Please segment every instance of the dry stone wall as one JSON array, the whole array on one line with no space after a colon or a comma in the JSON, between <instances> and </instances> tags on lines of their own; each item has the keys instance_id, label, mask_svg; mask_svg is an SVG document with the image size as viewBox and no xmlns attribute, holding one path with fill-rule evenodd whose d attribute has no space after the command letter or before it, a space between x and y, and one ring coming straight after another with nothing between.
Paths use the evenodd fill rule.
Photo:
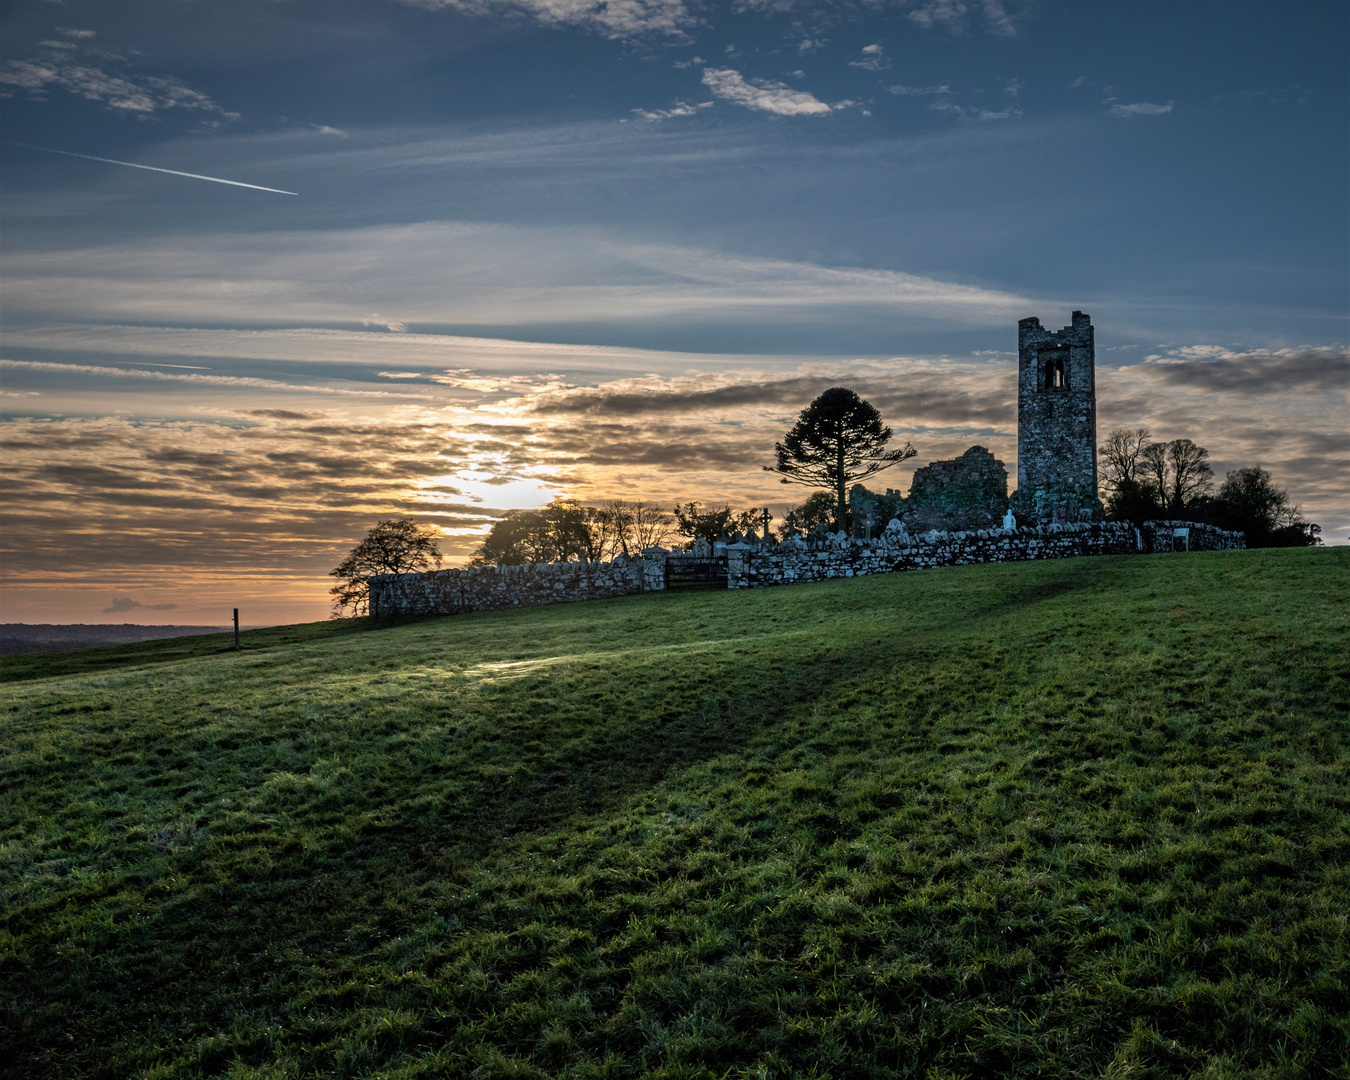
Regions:
<instances>
[{"instance_id":1,"label":"dry stone wall","mask_svg":"<svg viewBox=\"0 0 1350 1080\"><path fill-rule=\"evenodd\" d=\"M963 532L934 532L912 537L895 523L882 536L872 540L848 539L843 533L814 543L798 539L777 543L717 545L716 555L726 557L729 589L763 587L952 565L1153 552L1239 549L1245 546L1242 534L1188 522L1147 522L1141 531L1126 523L1091 523ZM628 595L665 589L667 551L657 548L644 553L644 558L600 563L563 563L444 570L418 574L386 575L370 578L370 613L376 617L455 614Z\"/></svg>"}]
</instances>

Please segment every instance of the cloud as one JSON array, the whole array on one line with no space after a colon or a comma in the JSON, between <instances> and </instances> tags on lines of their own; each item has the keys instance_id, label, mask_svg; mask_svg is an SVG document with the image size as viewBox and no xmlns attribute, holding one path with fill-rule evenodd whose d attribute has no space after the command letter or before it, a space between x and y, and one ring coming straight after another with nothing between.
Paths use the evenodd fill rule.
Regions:
<instances>
[{"instance_id":1,"label":"cloud","mask_svg":"<svg viewBox=\"0 0 1350 1080\"><path fill-rule=\"evenodd\" d=\"M545 25L578 27L617 40L668 38L685 39L696 18L681 0L404 0L416 6L431 9L446 9L477 17L508 16L531 18Z\"/></svg>"},{"instance_id":2,"label":"cloud","mask_svg":"<svg viewBox=\"0 0 1350 1080\"><path fill-rule=\"evenodd\" d=\"M666 109L652 110L632 109L631 111L642 120L654 122L679 117L695 116L699 111L713 107L713 101L692 104L676 99L670 108Z\"/></svg>"},{"instance_id":3,"label":"cloud","mask_svg":"<svg viewBox=\"0 0 1350 1080\"><path fill-rule=\"evenodd\" d=\"M820 101L808 92L793 89L780 82L756 79L747 80L734 70L709 68L703 71L702 81L718 98L752 109L785 116L816 116L829 114L832 110L830 105Z\"/></svg>"},{"instance_id":4,"label":"cloud","mask_svg":"<svg viewBox=\"0 0 1350 1080\"><path fill-rule=\"evenodd\" d=\"M207 95L172 77L109 73L101 67L77 59L67 43L50 42L43 53L25 60L9 60L0 71L0 95L7 96L22 90L31 98L44 99L49 89L55 87L90 101L100 102L112 111L144 118L166 108L215 113L227 120L237 120L239 114L226 111ZM94 31L61 31L78 40L88 40L94 36ZM99 61L105 63L116 58L106 57Z\"/></svg>"},{"instance_id":5,"label":"cloud","mask_svg":"<svg viewBox=\"0 0 1350 1080\"><path fill-rule=\"evenodd\" d=\"M139 609L146 610L170 610L179 606L175 603L147 604L141 603L129 597L123 596L114 598L110 606L104 609L102 614L115 614L124 613Z\"/></svg>"},{"instance_id":6,"label":"cloud","mask_svg":"<svg viewBox=\"0 0 1350 1080\"><path fill-rule=\"evenodd\" d=\"M985 32L999 37L1016 38L1021 34L1016 19L1008 13L1002 0L928 0L908 12L907 18L926 29L941 27L955 34L963 34L969 27L971 11L977 10Z\"/></svg>"},{"instance_id":7,"label":"cloud","mask_svg":"<svg viewBox=\"0 0 1350 1080\"><path fill-rule=\"evenodd\" d=\"M878 71L891 67L891 62L884 55L884 48L879 44L873 44L861 48L862 58L858 60L849 61L849 66L871 71Z\"/></svg>"},{"instance_id":8,"label":"cloud","mask_svg":"<svg viewBox=\"0 0 1350 1080\"><path fill-rule=\"evenodd\" d=\"M812 38L808 37L799 42L797 46L797 50L800 55L806 55L824 48L828 45L828 39L822 38Z\"/></svg>"},{"instance_id":9,"label":"cloud","mask_svg":"<svg viewBox=\"0 0 1350 1080\"><path fill-rule=\"evenodd\" d=\"M1013 38L1019 36L1019 30L1013 18L1009 16L1001 0L983 0L982 11L985 21L985 27L988 32L997 36Z\"/></svg>"},{"instance_id":10,"label":"cloud","mask_svg":"<svg viewBox=\"0 0 1350 1080\"><path fill-rule=\"evenodd\" d=\"M1019 96L1023 83L1021 79L1013 78L1005 86L1003 91L1006 96L1013 97Z\"/></svg>"},{"instance_id":11,"label":"cloud","mask_svg":"<svg viewBox=\"0 0 1350 1080\"><path fill-rule=\"evenodd\" d=\"M953 29L963 29L967 12L967 5L959 0L931 0L908 13L908 19L927 29L937 25L945 25Z\"/></svg>"},{"instance_id":12,"label":"cloud","mask_svg":"<svg viewBox=\"0 0 1350 1080\"><path fill-rule=\"evenodd\" d=\"M347 139L348 135L346 131L329 125L311 125L318 134L335 136Z\"/></svg>"},{"instance_id":13,"label":"cloud","mask_svg":"<svg viewBox=\"0 0 1350 1080\"><path fill-rule=\"evenodd\" d=\"M947 84L927 87L914 87L896 84L887 87L888 92L898 96L917 96L915 97L942 95L950 95L954 93Z\"/></svg>"},{"instance_id":14,"label":"cloud","mask_svg":"<svg viewBox=\"0 0 1350 1080\"><path fill-rule=\"evenodd\" d=\"M1175 350L1171 355L1150 355L1145 361L1156 368L1155 378L1166 384L1257 397L1279 393L1309 392L1344 398L1350 387L1350 349L1342 347L1288 348L1282 350L1237 352L1220 346L1193 346Z\"/></svg>"},{"instance_id":15,"label":"cloud","mask_svg":"<svg viewBox=\"0 0 1350 1080\"><path fill-rule=\"evenodd\" d=\"M767 259L673 244L639 243L596 229L517 227L450 222L427 223L322 232L286 231L174 237L66 250L24 251L12 242L5 261L7 308L33 321L174 322L189 324L358 322L356 305L395 305L406 323L501 325L688 317L762 320L771 308L785 317L813 321L824 311L853 312L866 307L983 324L1023 312L1030 299L913 274Z\"/></svg>"},{"instance_id":16,"label":"cloud","mask_svg":"<svg viewBox=\"0 0 1350 1080\"><path fill-rule=\"evenodd\" d=\"M939 100L928 105L929 110L966 119L984 122L1018 118L1023 115L1022 110L1015 106L996 111L979 107L959 105L949 100Z\"/></svg>"},{"instance_id":17,"label":"cloud","mask_svg":"<svg viewBox=\"0 0 1350 1080\"><path fill-rule=\"evenodd\" d=\"M407 332L406 324L400 321L386 319L378 313L371 313L362 316L361 321L362 326L379 326L392 333L402 334Z\"/></svg>"},{"instance_id":18,"label":"cloud","mask_svg":"<svg viewBox=\"0 0 1350 1080\"><path fill-rule=\"evenodd\" d=\"M1147 116L1167 114L1173 112L1173 102L1169 100L1167 104L1163 105L1147 102L1139 102L1127 104L1112 104L1109 110L1114 116L1124 117Z\"/></svg>"},{"instance_id":19,"label":"cloud","mask_svg":"<svg viewBox=\"0 0 1350 1080\"><path fill-rule=\"evenodd\" d=\"M282 391L296 393L375 398L416 398L422 395L318 385L289 383L277 380L235 376L215 375L181 374L111 366L0 359L0 369L9 369L18 372L41 372L60 375L65 379L79 376L120 379L139 379L169 383L186 383L203 389L212 388Z\"/></svg>"}]
</instances>

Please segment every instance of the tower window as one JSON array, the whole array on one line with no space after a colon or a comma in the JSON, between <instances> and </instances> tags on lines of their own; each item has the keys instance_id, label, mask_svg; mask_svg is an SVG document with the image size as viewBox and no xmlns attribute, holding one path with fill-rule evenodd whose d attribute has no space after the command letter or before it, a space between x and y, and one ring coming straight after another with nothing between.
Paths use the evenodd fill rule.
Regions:
<instances>
[{"instance_id":1,"label":"tower window","mask_svg":"<svg viewBox=\"0 0 1350 1080\"><path fill-rule=\"evenodd\" d=\"M1055 352L1047 356L1044 369L1045 373L1044 385L1048 389L1067 388L1068 384L1066 374L1066 356L1061 352Z\"/></svg>"}]
</instances>

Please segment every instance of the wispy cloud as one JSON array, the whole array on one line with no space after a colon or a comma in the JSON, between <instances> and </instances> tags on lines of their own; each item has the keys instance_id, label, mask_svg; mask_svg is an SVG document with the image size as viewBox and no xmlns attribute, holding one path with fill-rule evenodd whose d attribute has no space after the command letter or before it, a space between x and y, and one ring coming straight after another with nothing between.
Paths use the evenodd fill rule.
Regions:
<instances>
[{"instance_id":1,"label":"wispy cloud","mask_svg":"<svg viewBox=\"0 0 1350 1080\"><path fill-rule=\"evenodd\" d=\"M849 66L870 71L879 71L891 67L890 61L884 54L884 48L879 44L872 44L862 48L860 59L849 61Z\"/></svg>"},{"instance_id":2,"label":"wispy cloud","mask_svg":"<svg viewBox=\"0 0 1350 1080\"><path fill-rule=\"evenodd\" d=\"M391 333L403 334L407 332L407 325L401 321L389 319L376 312L363 315L361 319L361 325L368 327L381 327Z\"/></svg>"},{"instance_id":3,"label":"wispy cloud","mask_svg":"<svg viewBox=\"0 0 1350 1080\"><path fill-rule=\"evenodd\" d=\"M819 100L808 92L794 89L780 82L760 79L746 79L733 69L706 68L701 81L719 98L747 108L785 116L818 116L830 114L831 106Z\"/></svg>"},{"instance_id":4,"label":"wispy cloud","mask_svg":"<svg viewBox=\"0 0 1350 1080\"><path fill-rule=\"evenodd\" d=\"M1156 378L1167 384L1219 391L1232 394L1265 396L1277 389L1282 393L1312 392L1344 401L1350 389L1350 349L1342 347L1304 347L1275 350L1239 351L1221 346L1191 346L1148 356L1146 362L1157 366Z\"/></svg>"},{"instance_id":5,"label":"wispy cloud","mask_svg":"<svg viewBox=\"0 0 1350 1080\"><path fill-rule=\"evenodd\" d=\"M279 380L240 376L184 374L134 368L38 361L23 361L0 358L0 368L18 372L39 372L61 376L65 378L80 377L108 379L135 379L169 383L189 384L201 388L216 388L282 391L286 392L368 398L405 399L422 397L416 394L305 384L289 383Z\"/></svg>"},{"instance_id":6,"label":"wispy cloud","mask_svg":"<svg viewBox=\"0 0 1350 1080\"><path fill-rule=\"evenodd\" d=\"M1111 104L1109 110L1113 115L1121 117L1153 116L1167 114L1173 112L1173 102L1169 100L1166 104L1158 104L1149 102L1121 103Z\"/></svg>"},{"instance_id":7,"label":"wispy cloud","mask_svg":"<svg viewBox=\"0 0 1350 1080\"><path fill-rule=\"evenodd\" d=\"M1023 115L1022 110L1014 105L1001 110L992 110L981 107L961 105L949 100L938 100L927 106L930 110L966 119L985 122L1019 118Z\"/></svg>"},{"instance_id":8,"label":"wispy cloud","mask_svg":"<svg viewBox=\"0 0 1350 1080\"><path fill-rule=\"evenodd\" d=\"M430 221L414 225L321 233L279 232L221 236L184 236L152 242L44 252L8 251L5 265L7 306L29 318L119 322L372 324L371 306L397 309L400 323L502 325L551 321L631 320L683 316L759 319L770 309L798 319L871 308L985 326L1024 311L1031 300L1013 294L901 272L760 258L673 244L636 243L601 230L520 228Z\"/></svg>"},{"instance_id":9,"label":"wispy cloud","mask_svg":"<svg viewBox=\"0 0 1350 1080\"><path fill-rule=\"evenodd\" d=\"M986 30L990 33L999 36L1013 38L1019 36L1019 30L1015 21L1008 13L1002 0L982 0L982 13L984 17Z\"/></svg>"},{"instance_id":10,"label":"wispy cloud","mask_svg":"<svg viewBox=\"0 0 1350 1080\"><path fill-rule=\"evenodd\" d=\"M649 110L637 109L630 110L640 119L650 122L656 122L673 118L693 116L705 109L712 108L714 103L710 101L693 104L677 99L668 109Z\"/></svg>"},{"instance_id":11,"label":"wispy cloud","mask_svg":"<svg viewBox=\"0 0 1350 1080\"><path fill-rule=\"evenodd\" d=\"M240 114L226 111L208 95L171 76L155 76L105 70L103 65L123 64L120 57L105 53L87 60L78 56L95 35L93 31L65 30L64 34L78 42L44 42L42 50L28 59L7 61L0 71L0 95L11 96L20 91L33 98L45 98L51 89L60 89L90 101L99 102L112 111L146 118L161 110L175 109L217 114L224 120L236 120Z\"/></svg>"},{"instance_id":12,"label":"wispy cloud","mask_svg":"<svg viewBox=\"0 0 1350 1080\"><path fill-rule=\"evenodd\" d=\"M102 610L102 614L112 614L127 613L137 610L170 610L177 607L177 603L144 604L130 597L115 597L110 606Z\"/></svg>"},{"instance_id":13,"label":"wispy cloud","mask_svg":"<svg viewBox=\"0 0 1350 1080\"><path fill-rule=\"evenodd\" d=\"M886 87L889 93L899 96L907 96L918 97L944 95L950 95L954 93L949 86L945 84L925 87L915 87L898 84Z\"/></svg>"},{"instance_id":14,"label":"wispy cloud","mask_svg":"<svg viewBox=\"0 0 1350 1080\"><path fill-rule=\"evenodd\" d=\"M412 5L429 9L447 9L474 16L511 16L532 18L546 25L579 27L615 39L624 40L648 38L685 38L688 30L696 23L696 18L682 0L404 0Z\"/></svg>"}]
</instances>

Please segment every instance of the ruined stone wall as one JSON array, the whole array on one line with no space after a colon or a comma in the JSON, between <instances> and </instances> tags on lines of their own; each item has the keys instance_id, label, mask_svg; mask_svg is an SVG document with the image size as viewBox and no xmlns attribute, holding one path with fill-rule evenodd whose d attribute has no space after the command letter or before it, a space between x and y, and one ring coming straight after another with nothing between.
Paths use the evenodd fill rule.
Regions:
<instances>
[{"instance_id":1,"label":"ruined stone wall","mask_svg":"<svg viewBox=\"0 0 1350 1080\"><path fill-rule=\"evenodd\" d=\"M377 617L435 614L455 614L631 595L653 588L664 588L664 559L657 563L620 558L608 563L545 563L500 567L476 567L397 575L383 575L370 578L370 615Z\"/></svg>"},{"instance_id":2,"label":"ruined stone wall","mask_svg":"<svg viewBox=\"0 0 1350 1080\"><path fill-rule=\"evenodd\" d=\"M727 550L729 561L728 588L761 587L945 566L1111 554L1136 554L1142 549L1139 534L1129 523L1085 523L1073 525L1024 528L1014 531L984 530L931 533L915 538L899 530L889 530L884 536L868 541L834 539L810 544L790 541L770 549L731 545Z\"/></svg>"},{"instance_id":3,"label":"ruined stone wall","mask_svg":"<svg viewBox=\"0 0 1350 1080\"><path fill-rule=\"evenodd\" d=\"M1208 524L1187 521L1164 520L1145 522L1141 530L1141 536L1144 552L1159 553L1182 551L1205 551L1246 549L1244 533L1227 531Z\"/></svg>"},{"instance_id":4,"label":"ruined stone wall","mask_svg":"<svg viewBox=\"0 0 1350 1080\"><path fill-rule=\"evenodd\" d=\"M1242 534L1187 522L1149 522L1141 532L1128 523L1084 523L1001 530L935 532L913 537L896 526L874 540L850 540L840 534L822 541L718 545L728 562L728 589L751 588L966 564L1185 550L1220 550L1244 547ZM611 563L556 563L497 568L451 569L418 574L385 575L369 579L372 616L445 615L620 596L665 589L667 552L654 548L641 560L616 560Z\"/></svg>"},{"instance_id":5,"label":"ruined stone wall","mask_svg":"<svg viewBox=\"0 0 1350 1080\"><path fill-rule=\"evenodd\" d=\"M1104 514L1098 491L1094 331L1088 315L1074 311L1071 325L1058 331L1047 331L1035 317L1019 321L1018 448L1018 487L1012 502L1015 512L1038 523L1100 521Z\"/></svg>"},{"instance_id":6,"label":"ruined stone wall","mask_svg":"<svg viewBox=\"0 0 1350 1080\"><path fill-rule=\"evenodd\" d=\"M910 532L945 531L968 531L1001 527L1003 516L1008 507L1007 472L1005 466L984 447L974 445L958 458L934 462L915 471L904 507L904 525Z\"/></svg>"}]
</instances>

